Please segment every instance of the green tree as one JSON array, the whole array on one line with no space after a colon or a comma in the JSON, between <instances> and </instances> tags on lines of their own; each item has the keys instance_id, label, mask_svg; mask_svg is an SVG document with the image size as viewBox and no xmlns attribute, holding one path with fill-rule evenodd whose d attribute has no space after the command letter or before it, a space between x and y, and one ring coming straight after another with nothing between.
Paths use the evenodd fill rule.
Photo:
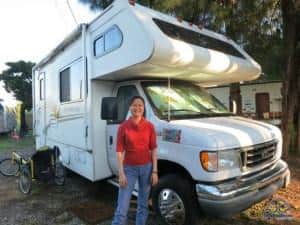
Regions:
<instances>
[{"instance_id":1,"label":"green tree","mask_svg":"<svg viewBox=\"0 0 300 225\"><path fill-rule=\"evenodd\" d=\"M9 68L5 70L0 74L0 80L4 80L5 88L8 92L12 91L17 99L18 100L22 101L21 118L21 130L22 132L26 130L25 115L25 110L30 110L32 107L32 68L35 64L31 62L19 61L15 62L7 62L6 65Z\"/></svg>"},{"instance_id":2,"label":"green tree","mask_svg":"<svg viewBox=\"0 0 300 225\"><path fill-rule=\"evenodd\" d=\"M282 123L283 141L284 139L283 148L283 153L285 158L289 157L288 156L288 150L292 144L292 148L298 149L298 153L300 153L300 112L299 108L300 102L300 19L300 2L292 0L281 0L281 6L283 22L283 43L284 49L282 52L284 59L284 71L283 76L284 80L283 93L283 114ZM294 137L291 133L295 133Z\"/></svg>"},{"instance_id":3,"label":"green tree","mask_svg":"<svg viewBox=\"0 0 300 225\"><path fill-rule=\"evenodd\" d=\"M105 8L114 1L112 0L78 0L81 2L85 4L89 4L92 11L93 10L103 9Z\"/></svg>"}]
</instances>

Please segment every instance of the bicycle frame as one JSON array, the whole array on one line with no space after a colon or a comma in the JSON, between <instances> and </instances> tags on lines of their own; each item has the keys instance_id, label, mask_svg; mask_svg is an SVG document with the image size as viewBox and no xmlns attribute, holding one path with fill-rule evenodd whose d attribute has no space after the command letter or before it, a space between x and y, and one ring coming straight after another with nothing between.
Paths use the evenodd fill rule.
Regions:
<instances>
[{"instance_id":1,"label":"bicycle frame","mask_svg":"<svg viewBox=\"0 0 300 225\"><path fill-rule=\"evenodd\" d=\"M21 156L17 153L16 152L12 152L12 160L16 162L20 165L20 169L22 169L22 165L26 165L30 164L30 168L31 178L34 179L34 172L33 161L31 159L27 160L26 160ZM19 172L20 174L20 171Z\"/></svg>"}]
</instances>

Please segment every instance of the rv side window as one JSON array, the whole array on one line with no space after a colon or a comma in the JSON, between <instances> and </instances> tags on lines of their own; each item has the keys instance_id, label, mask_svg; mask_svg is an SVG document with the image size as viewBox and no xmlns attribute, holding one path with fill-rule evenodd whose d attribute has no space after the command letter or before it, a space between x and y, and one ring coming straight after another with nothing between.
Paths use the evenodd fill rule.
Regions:
<instances>
[{"instance_id":1,"label":"rv side window","mask_svg":"<svg viewBox=\"0 0 300 225\"><path fill-rule=\"evenodd\" d=\"M105 51L110 51L117 48L121 45L122 39L122 34L120 30L115 26L113 28L108 31L105 35Z\"/></svg>"},{"instance_id":2,"label":"rv side window","mask_svg":"<svg viewBox=\"0 0 300 225\"><path fill-rule=\"evenodd\" d=\"M212 37L181 27L155 18L153 18L153 20L160 29L168 36L174 39L180 40L191 44L205 48L211 49L225 53L234 56L245 59L245 58L235 47L228 43Z\"/></svg>"},{"instance_id":3,"label":"rv side window","mask_svg":"<svg viewBox=\"0 0 300 225\"><path fill-rule=\"evenodd\" d=\"M112 121L112 123L119 123L125 120L128 112L129 110L129 104L132 97L138 95L138 92L135 86L133 85L129 85L127 86L123 86L118 89L117 99L118 105L118 118L116 121Z\"/></svg>"},{"instance_id":4,"label":"rv side window","mask_svg":"<svg viewBox=\"0 0 300 225\"><path fill-rule=\"evenodd\" d=\"M65 102L82 100L83 98L83 60L77 60L76 62L72 63L73 64L69 67L60 72L60 102Z\"/></svg>"},{"instance_id":5,"label":"rv side window","mask_svg":"<svg viewBox=\"0 0 300 225\"><path fill-rule=\"evenodd\" d=\"M3 108L2 104L0 104L0 113L3 113L4 111L4 106Z\"/></svg>"},{"instance_id":6,"label":"rv side window","mask_svg":"<svg viewBox=\"0 0 300 225\"><path fill-rule=\"evenodd\" d=\"M82 96L83 70L83 62L84 61L80 60L71 65L70 81L71 87L71 101L83 99L81 98L84 96Z\"/></svg>"},{"instance_id":7,"label":"rv side window","mask_svg":"<svg viewBox=\"0 0 300 225\"><path fill-rule=\"evenodd\" d=\"M60 102L67 102L71 100L70 97L70 67L69 67L64 70L60 72Z\"/></svg>"},{"instance_id":8,"label":"rv side window","mask_svg":"<svg viewBox=\"0 0 300 225\"><path fill-rule=\"evenodd\" d=\"M95 39L94 46L94 54L95 56L99 56L104 54L104 38L102 35L101 37L96 40Z\"/></svg>"},{"instance_id":9,"label":"rv side window","mask_svg":"<svg viewBox=\"0 0 300 225\"><path fill-rule=\"evenodd\" d=\"M99 57L104 55L120 47L122 43L123 39L122 33L121 32L119 28L115 25L113 27L107 30L107 31L94 41L94 56Z\"/></svg>"}]
</instances>

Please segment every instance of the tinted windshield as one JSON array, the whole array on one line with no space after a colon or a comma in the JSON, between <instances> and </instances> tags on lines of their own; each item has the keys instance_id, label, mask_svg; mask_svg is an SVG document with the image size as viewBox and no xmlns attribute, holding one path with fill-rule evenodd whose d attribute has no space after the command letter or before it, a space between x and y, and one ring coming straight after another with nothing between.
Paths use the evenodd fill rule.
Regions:
<instances>
[{"instance_id":1,"label":"tinted windshield","mask_svg":"<svg viewBox=\"0 0 300 225\"><path fill-rule=\"evenodd\" d=\"M177 81L172 81L169 90L167 81L148 81L142 83L144 90L152 105L157 116L163 119L168 118L168 103L170 103L170 115L173 119L214 116L221 116L230 114L227 108L213 96L211 95L202 88L196 85L190 83Z\"/></svg>"}]
</instances>

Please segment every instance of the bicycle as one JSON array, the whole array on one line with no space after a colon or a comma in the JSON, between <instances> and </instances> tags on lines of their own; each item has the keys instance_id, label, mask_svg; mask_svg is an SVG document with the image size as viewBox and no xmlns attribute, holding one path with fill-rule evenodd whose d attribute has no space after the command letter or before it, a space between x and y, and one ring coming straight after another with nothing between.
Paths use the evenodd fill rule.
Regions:
<instances>
[{"instance_id":1,"label":"bicycle","mask_svg":"<svg viewBox=\"0 0 300 225\"><path fill-rule=\"evenodd\" d=\"M12 154L12 157L2 159L1 161L0 159L0 173L4 176L17 176L20 170L20 165L16 159L16 157L15 159L16 154L14 151Z\"/></svg>"},{"instance_id":2,"label":"bicycle","mask_svg":"<svg viewBox=\"0 0 300 225\"><path fill-rule=\"evenodd\" d=\"M48 148L42 148L32 155L29 159L25 159L16 152L12 152L12 156L10 158L6 158L0 161L0 173L5 176L18 176L18 186L20 191L25 194L30 194L32 187L32 181L39 180L46 182L53 180L55 184L59 185L63 185L65 182L65 172L63 164L59 160L59 151L56 149L52 149Z\"/></svg>"}]
</instances>

